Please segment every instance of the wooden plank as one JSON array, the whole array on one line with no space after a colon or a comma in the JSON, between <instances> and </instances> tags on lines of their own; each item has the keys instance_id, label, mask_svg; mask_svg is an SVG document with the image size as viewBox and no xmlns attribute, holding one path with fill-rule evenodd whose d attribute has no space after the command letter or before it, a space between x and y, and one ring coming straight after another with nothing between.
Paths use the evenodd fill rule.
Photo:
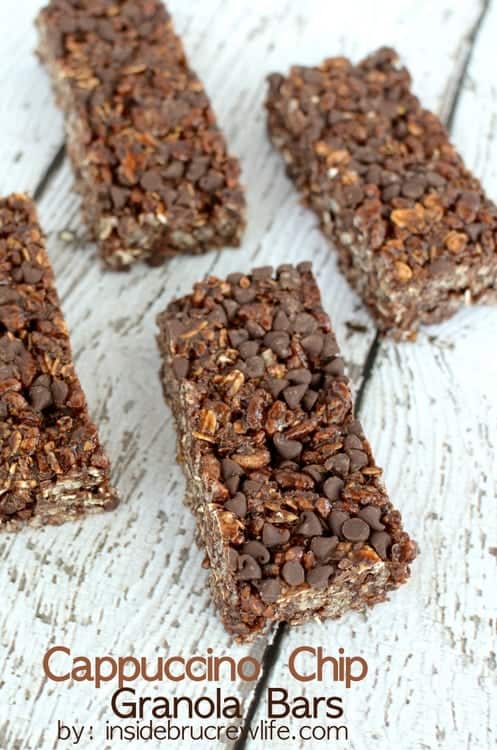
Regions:
<instances>
[{"instance_id":1,"label":"wooden plank","mask_svg":"<svg viewBox=\"0 0 497 750\"><path fill-rule=\"evenodd\" d=\"M33 20L41 3L37 0L14 0L0 3L0 27L2 34L0 85L0 121L2 125L2 137L0 141L0 162L2 166L0 177L0 196L15 191L34 191L63 141L62 116L53 106L49 82L33 53L36 45L36 36Z\"/></svg>"},{"instance_id":2,"label":"wooden plank","mask_svg":"<svg viewBox=\"0 0 497 750\"><path fill-rule=\"evenodd\" d=\"M364 615L354 615L330 626L310 625L293 631L283 641L279 661L270 678L269 685L289 684L285 665L292 649L304 643L326 646L333 655L340 645L348 655L360 654L369 662L369 678L347 691L314 683L291 691L295 695L341 694L345 699L345 721L351 730L347 747L359 750L397 746L407 750L445 748L491 748L496 740L497 705L493 699L497 685L495 657L495 580L497 519L494 512L497 489L494 466L497 441L497 411L495 401L497 359L493 343L497 322L497 309L489 307L462 311L445 324L424 329L415 345L382 341L364 394L361 418L380 464L385 465L385 481L403 513L406 527L417 537L421 550L408 585L392 595L392 601ZM478 37L454 115L453 139L495 200L497 193L495 126L497 115L497 94L488 73L494 55L497 8L494 2ZM261 742L250 742L250 750L263 749ZM254 721L262 717L265 709L262 703ZM440 110L451 111L449 99ZM296 747L309 747L309 743L296 743Z\"/></svg>"},{"instance_id":3,"label":"wooden plank","mask_svg":"<svg viewBox=\"0 0 497 750\"><path fill-rule=\"evenodd\" d=\"M174 433L170 415L163 407L157 375L159 363L154 341L155 316L173 296L188 291L193 281L206 273L224 273L258 264L314 259L327 309L334 320L354 384L358 384L374 332L371 321L336 269L334 256L283 174L282 164L267 142L262 106L267 72L286 69L297 60L310 64L328 55L342 52L356 58L382 43L396 44L415 73L416 86L426 103L443 111L448 108L466 51L465 38L477 16L479 4L471 2L452 10L449 3L407 2L403 4L356 2L343 6L312 0L305 6L285 1L224 3L214 0L183 4L176 0L169 4L192 61L205 81L234 152L241 155L249 202L249 227L242 249L173 260L161 269L137 268L124 275L102 272L80 224L77 199L70 193L71 177L67 164L50 180L39 207L74 345L79 372L114 465L114 477L124 500L118 512L77 525L0 537L0 589L3 595L0 617L0 642L5 653L0 711L0 745L17 750L53 747L53 722L58 718L102 725L108 715L109 687L96 691L82 684L69 688L41 683L41 655L51 643L66 643L79 653L152 655L159 652L194 654L213 646L217 654L245 655L248 649L233 646L220 627L209 602L201 552L192 546L193 522L181 503L184 483L174 459ZM42 146L30 150L31 161L3 176L2 191L25 186L33 190L60 144L60 119L48 101L48 83L35 66L25 69L31 19L41 2L22 0L9 15L9 24L28 40L13 48L20 61L9 68L9 109L0 110L3 132L10 132L5 154L14 153L25 141L23 111L15 91L32 91L30 127L46 116L53 126L43 131ZM384 617L380 608L363 628L356 627L360 643L369 636L372 650L377 642L375 619ZM252 686L229 686L248 705ZM350 333L347 320L367 326L364 334ZM261 658L267 641L260 639L249 651ZM201 695L202 689L168 689L167 693ZM142 691L150 696L165 691L147 684ZM351 624L340 625L344 645ZM363 724L363 713L359 706L355 724ZM421 42L412 29L423 29Z\"/></svg>"}]
</instances>

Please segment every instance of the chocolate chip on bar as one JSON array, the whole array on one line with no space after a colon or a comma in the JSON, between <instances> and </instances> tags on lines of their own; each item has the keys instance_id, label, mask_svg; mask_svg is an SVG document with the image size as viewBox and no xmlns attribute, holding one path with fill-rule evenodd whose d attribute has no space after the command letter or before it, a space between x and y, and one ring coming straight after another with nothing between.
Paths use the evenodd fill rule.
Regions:
<instances>
[{"instance_id":1,"label":"chocolate chip on bar","mask_svg":"<svg viewBox=\"0 0 497 750\"><path fill-rule=\"evenodd\" d=\"M323 231L338 250L340 268L368 306L381 331L403 339L414 339L420 324L437 322L451 315L464 304L497 301L497 208L486 196L479 181L466 169L461 157L449 141L446 129L434 114L422 108L417 98L411 92L411 78L393 50L384 47L355 66L343 57L329 58L316 68L294 66L286 77L278 74L270 75L267 101L269 137L284 157L288 172L307 205L317 213ZM309 336L304 348L320 346L318 341Z\"/></svg>"},{"instance_id":2,"label":"chocolate chip on bar","mask_svg":"<svg viewBox=\"0 0 497 750\"><path fill-rule=\"evenodd\" d=\"M109 461L99 441L96 427L89 417L85 397L74 369L69 338L56 291L53 276L33 203L24 195L13 195L0 201L0 531L16 531L24 522L32 525L57 524L94 512L114 509L117 504L117 495L109 485Z\"/></svg>"},{"instance_id":3,"label":"chocolate chip on bar","mask_svg":"<svg viewBox=\"0 0 497 750\"><path fill-rule=\"evenodd\" d=\"M160 0L117 0L110 2L51 0L38 16L39 55L49 71L58 103L65 112L68 152L74 167L77 187L82 196L84 216L98 242L103 260L109 267L121 269L143 258L154 266L169 256L183 252L200 253L210 248L238 244L244 227L244 195L239 183L239 163L227 153L226 143L201 82L189 66L181 41L174 31L170 17Z\"/></svg>"},{"instance_id":4,"label":"chocolate chip on bar","mask_svg":"<svg viewBox=\"0 0 497 750\"><path fill-rule=\"evenodd\" d=\"M225 281L212 276L195 285L192 293L171 303L158 319L164 393L177 422L179 453L187 479L187 499L196 516L199 535L210 560L212 596L227 629L241 640L248 640L278 619L298 624L314 617L338 617L350 609L361 609L380 601L406 580L417 548L402 528L400 514L392 506L383 485L369 445L354 414L350 388L342 367L333 366L342 360L309 263L294 267L287 265L275 269L255 269L250 275L232 274Z\"/></svg>"}]
</instances>

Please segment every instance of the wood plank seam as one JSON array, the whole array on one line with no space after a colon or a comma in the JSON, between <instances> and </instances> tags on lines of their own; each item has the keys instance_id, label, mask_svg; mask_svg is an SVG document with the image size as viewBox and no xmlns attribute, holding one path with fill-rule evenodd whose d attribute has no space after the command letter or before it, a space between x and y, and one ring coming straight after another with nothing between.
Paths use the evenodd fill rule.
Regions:
<instances>
[{"instance_id":1,"label":"wood plank seam","mask_svg":"<svg viewBox=\"0 0 497 750\"><path fill-rule=\"evenodd\" d=\"M461 93L467 74L469 66L479 33L483 26L486 17L490 8L491 0L483 0L480 13L473 26L470 30L466 39L467 47L466 54L457 79L454 92L449 110L444 119L448 131L451 133Z\"/></svg>"},{"instance_id":2,"label":"wood plank seam","mask_svg":"<svg viewBox=\"0 0 497 750\"><path fill-rule=\"evenodd\" d=\"M274 667L278 660L281 651L281 647L287 631L288 627L285 622L279 622L276 628L274 637L269 645L265 650L262 659L262 669L261 676L256 685L245 717L243 721L243 728L240 736L233 746L232 750L242 750L246 747L247 741L246 733L253 720Z\"/></svg>"},{"instance_id":3,"label":"wood plank seam","mask_svg":"<svg viewBox=\"0 0 497 750\"><path fill-rule=\"evenodd\" d=\"M35 202L38 202L43 196L52 181L62 166L65 156L65 142L58 149L55 155L44 171L33 193L33 198Z\"/></svg>"}]
</instances>

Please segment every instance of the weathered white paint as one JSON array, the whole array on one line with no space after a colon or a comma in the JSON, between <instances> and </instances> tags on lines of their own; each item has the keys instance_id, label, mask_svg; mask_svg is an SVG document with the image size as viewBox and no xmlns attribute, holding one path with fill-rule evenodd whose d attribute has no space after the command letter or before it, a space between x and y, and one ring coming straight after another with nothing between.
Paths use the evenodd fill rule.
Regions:
<instances>
[{"instance_id":1,"label":"weathered white paint","mask_svg":"<svg viewBox=\"0 0 497 750\"><path fill-rule=\"evenodd\" d=\"M122 275L102 271L78 217L78 200L70 192L72 180L67 163L49 181L39 206L83 385L113 463L113 474L123 501L117 512L78 524L0 537L0 592L0 750L52 749L56 719L95 725L96 738L108 717L111 688L92 689L81 684L55 686L42 681L40 660L48 645L65 642L77 653L154 655L159 652L204 653L207 647L240 657L249 651L261 658L269 640L261 639L249 649L233 646L218 623L207 594L201 552L192 544L193 522L181 501L185 483L174 460L174 430L160 393L154 319L158 311L205 273L225 273L263 263L312 258L356 387L375 331L370 318L336 270L334 256L283 174L282 164L267 142L262 105L266 74L298 62L313 63L328 55L343 53L356 59L381 44L393 44L404 54L423 102L445 114L450 110L469 44L468 37L480 11L479 3L361 1L345 3L196 0L186 5L176 0L169 5L194 65L204 79L232 148L241 157L249 203L249 225L242 249L174 260L159 270L142 266ZM495 440L495 356L490 344L497 320L496 310L467 311L427 334L414 346L383 343L365 394L363 418L390 488L423 550L410 584L367 616L296 630L286 637L269 684L285 683L285 657L293 646L308 642L364 654L370 662L370 678L345 696L352 748L487 748L494 739L495 695L495 616L492 610L496 559L487 550L496 546L490 457ZM0 28L10 30L0 52L1 191L35 189L62 141L61 119L51 101L47 79L29 52L34 45L32 22L40 0L4 0L0 8ZM492 132L496 110L491 64L497 10L491 9L479 35L455 119L454 139L497 198ZM236 685L228 690L249 703L251 687ZM202 694L202 688L170 690L170 694ZM347 321L367 326L366 333L352 333ZM164 690L141 684L142 692L152 696ZM101 742L84 741L80 748L108 747ZM314 685L305 694L327 693Z\"/></svg>"}]
</instances>

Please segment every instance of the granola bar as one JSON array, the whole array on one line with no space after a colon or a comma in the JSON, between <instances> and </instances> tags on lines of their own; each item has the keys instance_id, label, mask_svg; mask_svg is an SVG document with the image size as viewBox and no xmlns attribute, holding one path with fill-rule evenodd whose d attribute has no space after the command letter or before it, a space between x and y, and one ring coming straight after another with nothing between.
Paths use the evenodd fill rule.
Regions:
<instances>
[{"instance_id":1,"label":"granola bar","mask_svg":"<svg viewBox=\"0 0 497 750\"><path fill-rule=\"evenodd\" d=\"M224 281L212 276L197 284L191 294L172 302L158 318L164 394L174 414L179 437L179 454L187 479L187 500L197 518L197 532L209 558L212 595L227 630L246 641L276 620L300 623L312 618L337 618L350 609L361 609L380 601L409 577L409 562L415 557L415 545L403 530L399 512L392 507L360 423L354 416L350 388L336 341L309 263L256 269L249 275L233 273Z\"/></svg>"},{"instance_id":2,"label":"granola bar","mask_svg":"<svg viewBox=\"0 0 497 750\"><path fill-rule=\"evenodd\" d=\"M0 531L15 531L24 523L36 526L61 523L91 512L113 509L117 504L116 492L109 486L109 461L99 442L96 428L89 416L84 395L73 367L69 338L54 283L54 279L33 203L25 195L13 195L0 201Z\"/></svg>"},{"instance_id":3,"label":"granola bar","mask_svg":"<svg viewBox=\"0 0 497 750\"><path fill-rule=\"evenodd\" d=\"M411 78L393 50L384 47L355 66L343 57L327 59L319 67L293 67L287 77L277 74L270 76L267 103L269 137L285 158L287 170L306 202L317 214L323 231L337 248L341 270L368 306L381 331L402 339L414 339L420 324L437 322L453 314L462 304L497 302L497 208L485 195L480 183L466 168L438 117L423 108L411 91Z\"/></svg>"},{"instance_id":4,"label":"granola bar","mask_svg":"<svg viewBox=\"0 0 497 750\"><path fill-rule=\"evenodd\" d=\"M65 113L68 151L75 171L77 189L81 193L84 216L98 243L103 260L110 268L121 269L143 258L154 265L173 255L183 252L199 253L211 248L238 244L244 227L244 195L239 183L239 165L236 159L228 155L226 143L201 82L189 66L180 38L174 32L170 16L160 0L117 0L111 3L92 0L51 0L37 18L40 39L38 53L50 73L57 101Z\"/></svg>"}]
</instances>

